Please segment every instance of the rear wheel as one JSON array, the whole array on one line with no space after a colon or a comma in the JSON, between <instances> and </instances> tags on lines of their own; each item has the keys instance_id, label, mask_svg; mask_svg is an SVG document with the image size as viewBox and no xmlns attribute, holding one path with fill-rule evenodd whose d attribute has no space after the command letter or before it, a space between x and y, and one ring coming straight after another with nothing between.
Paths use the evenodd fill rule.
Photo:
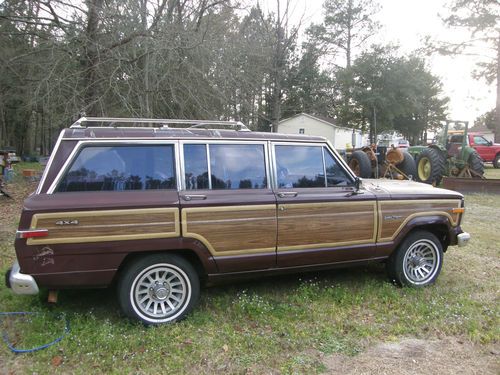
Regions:
<instances>
[{"instance_id":1,"label":"rear wheel","mask_svg":"<svg viewBox=\"0 0 500 375\"><path fill-rule=\"evenodd\" d=\"M497 154L493 162L494 169L495 168L500 168L500 154Z\"/></svg>"},{"instance_id":2,"label":"rear wheel","mask_svg":"<svg viewBox=\"0 0 500 375\"><path fill-rule=\"evenodd\" d=\"M418 230L408 235L395 252L390 257L387 264L387 271L391 280L403 286L422 287L429 285L435 282L440 272L443 261L443 256L442 245L436 236L430 232Z\"/></svg>"},{"instance_id":3,"label":"rear wheel","mask_svg":"<svg viewBox=\"0 0 500 375\"><path fill-rule=\"evenodd\" d=\"M357 150L352 153L351 158L349 162L349 166L356 175L357 176L363 178L370 178L372 173L371 166L371 162L369 158L365 152Z\"/></svg>"},{"instance_id":4,"label":"rear wheel","mask_svg":"<svg viewBox=\"0 0 500 375\"><path fill-rule=\"evenodd\" d=\"M402 162L397 166L404 174L410 178L415 179L417 175L417 170L416 163L412 156L408 153L407 152L403 152L404 158Z\"/></svg>"},{"instance_id":5,"label":"rear wheel","mask_svg":"<svg viewBox=\"0 0 500 375\"><path fill-rule=\"evenodd\" d=\"M131 318L139 320L148 325L178 321L184 318L193 308L199 297L199 278L193 266L183 258L174 255L158 254L153 254L138 259L127 266L118 284L118 294L121 307L125 314Z\"/></svg>"},{"instance_id":6,"label":"rear wheel","mask_svg":"<svg viewBox=\"0 0 500 375\"><path fill-rule=\"evenodd\" d=\"M477 152L472 152L474 153L471 153L468 160L469 168L473 171L478 175L473 174L472 177L476 177L483 176L484 174L484 163L483 161Z\"/></svg>"},{"instance_id":7,"label":"rear wheel","mask_svg":"<svg viewBox=\"0 0 500 375\"><path fill-rule=\"evenodd\" d=\"M440 151L434 148L426 148L418 155L416 163L417 167L417 177L419 181L430 184L438 185L441 181L445 171L445 161L443 156Z\"/></svg>"}]
</instances>

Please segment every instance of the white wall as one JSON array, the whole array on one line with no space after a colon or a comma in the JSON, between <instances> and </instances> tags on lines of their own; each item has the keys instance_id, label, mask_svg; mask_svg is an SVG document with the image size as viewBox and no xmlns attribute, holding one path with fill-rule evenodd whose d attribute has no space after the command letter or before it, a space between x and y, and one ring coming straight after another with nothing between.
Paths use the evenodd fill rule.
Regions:
<instances>
[{"instance_id":1,"label":"white wall","mask_svg":"<svg viewBox=\"0 0 500 375\"><path fill-rule=\"evenodd\" d=\"M347 144L353 145L353 135L351 129L335 127L327 123L310 118L306 116L297 116L278 124L278 132L286 134L300 134L300 129L304 129L304 135L320 136L324 137L332 143L336 149L345 149ZM356 147L360 147L363 145L361 131L355 131L355 139Z\"/></svg>"}]
</instances>

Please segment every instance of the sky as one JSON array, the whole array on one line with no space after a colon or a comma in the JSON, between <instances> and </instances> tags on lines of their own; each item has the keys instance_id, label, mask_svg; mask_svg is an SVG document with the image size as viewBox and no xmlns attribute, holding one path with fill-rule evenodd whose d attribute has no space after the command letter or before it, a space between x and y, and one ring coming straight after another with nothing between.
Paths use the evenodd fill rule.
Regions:
<instances>
[{"instance_id":1,"label":"sky","mask_svg":"<svg viewBox=\"0 0 500 375\"><path fill-rule=\"evenodd\" d=\"M402 52L409 53L423 46L422 38L427 35L442 41L455 41L466 40L470 35L468 31L447 28L439 17L448 15L446 5L450 2L446 0L378 0L382 10L375 16L381 25L379 32L370 39L370 43L396 43L400 45ZM442 79L444 95L450 97L449 110L449 119L473 122L477 117L494 108L496 99L496 88L494 84L489 85L483 80L476 80L471 76L479 59L473 56L448 56L434 55L428 57L429 67L433 74ZM321 23L323 19L322 0L291 0L291 23L301 23L303 32L311 22ZM276 9L276 0L260 0L261 6L265 9L272 10ZM479 50L479 54L486 54L490 52L485 49ZM281 0L282 5L287 0Z\"/></svg>"}]
</instances>

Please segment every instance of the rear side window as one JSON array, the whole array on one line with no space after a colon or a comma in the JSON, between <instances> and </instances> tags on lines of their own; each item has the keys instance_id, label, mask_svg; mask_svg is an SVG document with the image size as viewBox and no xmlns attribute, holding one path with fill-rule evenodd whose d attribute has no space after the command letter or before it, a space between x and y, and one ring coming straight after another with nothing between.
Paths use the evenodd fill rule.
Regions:
<instances>
[{"instance_id":1,"label":"rear side window","mask_svg":"<svg viewBox=\"0 0 500 375\"><path fill-rule=\"evenodd\" d=\"M184 150L185 184L187 190L200 189L263 189L267 187L267 183L264 150L264 145L260 144L184 144ZM209 156L210 160L207 159L207 147Z\"/></svg>"},{"instance_id":2,"label":"rear side window","mask_svg":"<svg viewBox=\"0 0 500 375\"><path fill-rule=\"evenodd\" d=\"M176 189L174 154L174 145L134 145L132 146L92 146L86 147L81 150L61 181L57 189L58 192L90 191L117 191L140 190L171 189Z\"/></svg>"}]
</instances>

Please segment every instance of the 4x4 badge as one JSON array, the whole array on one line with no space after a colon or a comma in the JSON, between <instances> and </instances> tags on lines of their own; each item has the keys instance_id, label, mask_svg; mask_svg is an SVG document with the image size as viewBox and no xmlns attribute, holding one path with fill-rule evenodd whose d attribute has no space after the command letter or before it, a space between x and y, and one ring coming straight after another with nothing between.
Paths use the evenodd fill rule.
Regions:
<instances>
[{"instance_id":1,"label":"4x4 badge","mask_svg":"<svg viewBox=\"0 0 500 375\"><path fill-rule=\"evenodd\" d=\"M79 223L79 221L77 220L60 220L55 222L56 225L78 225Z\"/></svg>"}]
</instances>

